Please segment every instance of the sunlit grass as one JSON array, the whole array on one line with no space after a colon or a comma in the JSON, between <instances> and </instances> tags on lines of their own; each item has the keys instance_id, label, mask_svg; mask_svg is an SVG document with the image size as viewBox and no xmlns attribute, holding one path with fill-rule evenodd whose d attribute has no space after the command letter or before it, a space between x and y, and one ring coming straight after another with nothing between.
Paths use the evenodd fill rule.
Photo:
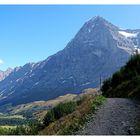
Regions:
<instances>
[{"instance_id":1,"label":"sunlit grass","mask_svg":"<svg viewBox=\"0 0 140 140\"><path fill-rule=\"evenodd\" d=\"M24 119L26 118L21 115L19 115L7 116L9 115L5 116L1 115L3 116L0 116L0 119Z\"/></svg>"},{"instance_id":2,"label":"sunlit grass","mask_svg":"<svg viewBox=\"0 0 140 140\"><path fill-rule=\"evenodd\" d=\"M18 127L16 126L12 126L6 125L4 126L0 126L1 128L12 129Z\"/></svg>"}]
</instances>

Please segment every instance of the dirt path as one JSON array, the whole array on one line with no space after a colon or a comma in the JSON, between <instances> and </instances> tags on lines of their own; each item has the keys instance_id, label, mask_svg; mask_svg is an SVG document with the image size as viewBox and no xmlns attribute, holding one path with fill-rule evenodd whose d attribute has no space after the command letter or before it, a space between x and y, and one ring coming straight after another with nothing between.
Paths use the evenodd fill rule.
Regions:
<instances>
[{"instance_id":1,"label":"dirt path","mask_svg":"<svg viewBox=\"0 0 140 140\"><path fill-rule=\"evenodd\" d=\"M87 124L84 129L78 132L77 135L128 135L135 134L134 129L137 119L138 118L140 118L140 105L128 99L120 98L108 98L107 100L100 108L97 112L94 118L88 123Z\"/></svg>"}]
</instances>

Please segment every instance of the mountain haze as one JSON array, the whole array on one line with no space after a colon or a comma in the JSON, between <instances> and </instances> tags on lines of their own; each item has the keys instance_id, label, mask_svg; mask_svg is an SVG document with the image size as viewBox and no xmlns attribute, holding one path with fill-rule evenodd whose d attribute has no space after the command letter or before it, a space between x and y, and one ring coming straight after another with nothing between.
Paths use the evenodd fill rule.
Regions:
<instances>
[{"instance_id":1,"label":"mountain haze","mask_svg":"<svg viewBox=\"0 0 140 140\"><path fill-rule=\"evenodd\" d=\"M67 45L64 49L42 61L37 63L29 63L21 67L15 68L4 80L0 82L0 105L9 103L16 104L20 104L38 100L48 100L63 95L67 93L78 93L82 90L86 88L94 87L98 87L100 82L100 78L105 79L112 75L112 74L127 62L129 57L137 50L139 53L140 43L140 30L134 30L126 29L128 30L121 29L101 17L97 16L98 17L94 17L84 24L75 36Z\"/></svg>"}]
</instances>

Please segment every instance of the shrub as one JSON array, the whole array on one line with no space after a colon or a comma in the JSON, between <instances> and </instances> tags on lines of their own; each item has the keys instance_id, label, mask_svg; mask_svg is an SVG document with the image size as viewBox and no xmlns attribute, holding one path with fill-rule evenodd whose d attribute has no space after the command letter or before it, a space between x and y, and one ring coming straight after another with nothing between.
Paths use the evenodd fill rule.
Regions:
<instances>
[{"instance_id":1,"label":"shrub","mask_svg":"<svg viewBox=\"0 0 140 140\"><path fill-rule=\"evenodd\" d=\"M47 126L52 122L53 122L58 119L68 114L72 113L75 109L77 105L76 102L73 102L72 101L65 103L61 103L52 109L48 111L48 112L44 118L43 120L43 124L46 126Z\"/></svg>"},{"instance_id":2,"label":"shrub","mask_svg":"<svg viewBox=\"0 0 140 140\"><path fill-rule=\"evenodd\" d=\"M68 114L73 112L75 110L76 106L76 102L71 102L73 101L65 103L60 103L59 105L54 108L54 110L55 118L58 119Z\"/></svg>"},{"instance_id":3,"label":"shrub","mask_svg":"<svg viewBox=\"0 0 140 140\"><path fill-rule=\"evenodd\" d=\"M111 79L110 78L106 80L103 82L103 85L101 89L103 93L104 92L105 93L108 89L109 91L109 89L111 86Z\"/></svg>"},{"instance_id":4,"label":"shrub","mask_svg":"<svg viewBox=\"0 0 140 140\"><path fill-rule=\"evenodd\" d=\"M50 125L48 124L50 123L54 121L55 121L55 119L54 110L52 109L53 110L49 110L45 116L43 120L43 124L46 126Z\"/></svg>"}]
</instances>

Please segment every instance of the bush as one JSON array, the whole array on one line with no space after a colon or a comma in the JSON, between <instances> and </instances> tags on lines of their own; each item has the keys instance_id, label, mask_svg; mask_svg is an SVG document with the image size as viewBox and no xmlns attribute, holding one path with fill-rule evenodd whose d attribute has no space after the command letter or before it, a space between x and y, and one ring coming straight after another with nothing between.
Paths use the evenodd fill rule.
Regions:
<instances>
[{"instance_id":1,"label":"bush","mask_svg":"<svg viewBox=\"0 0 140 140\"><path fill-rule=\"evenodd\" d=\"M104 94L108 89L109 91L109 89L111 86L111 79L110 78L106 80L103 82L103 85L101 89Z\"/></svg>"},{"instance_id":2,"label":"bush","mask_svg":"<svg viewBox=\"0 0 140 140\"><path fill-rule=\"evenodd\" d=\"M55 121L54 109L53 111L53 109L49 111L48 112L45 116L43 120L43 124L46 126L48 126L51 122Z\"/></svg>"},{"instance_id":3,"label":"bush","mask_svg":"<svg viewBox=\"0 0 140 140\"><path fill-rule=\"evenodd\" d=\"M76 106L76 102L74 102L70 101L72 102L62 103L61 103L52 110L54 110L55 118L58 119L68 114L73 112L75 110Z\"/></svg>"},{"instance_id":4,"label":"bush","mask_svg":"<svg viewBox=\"0 0 140 140\"><path fill-rule=\"evenodd\" d=\"M68 114L72 113L75 109L77 105L76 102L74 102L70 101L72 102L62 103L61 103L52 109L48 111L48 112L44 118L43 120L43 124L46 126L47 126L52 122L53 122L58 119Z\"/></svg>"}]
</instances>

